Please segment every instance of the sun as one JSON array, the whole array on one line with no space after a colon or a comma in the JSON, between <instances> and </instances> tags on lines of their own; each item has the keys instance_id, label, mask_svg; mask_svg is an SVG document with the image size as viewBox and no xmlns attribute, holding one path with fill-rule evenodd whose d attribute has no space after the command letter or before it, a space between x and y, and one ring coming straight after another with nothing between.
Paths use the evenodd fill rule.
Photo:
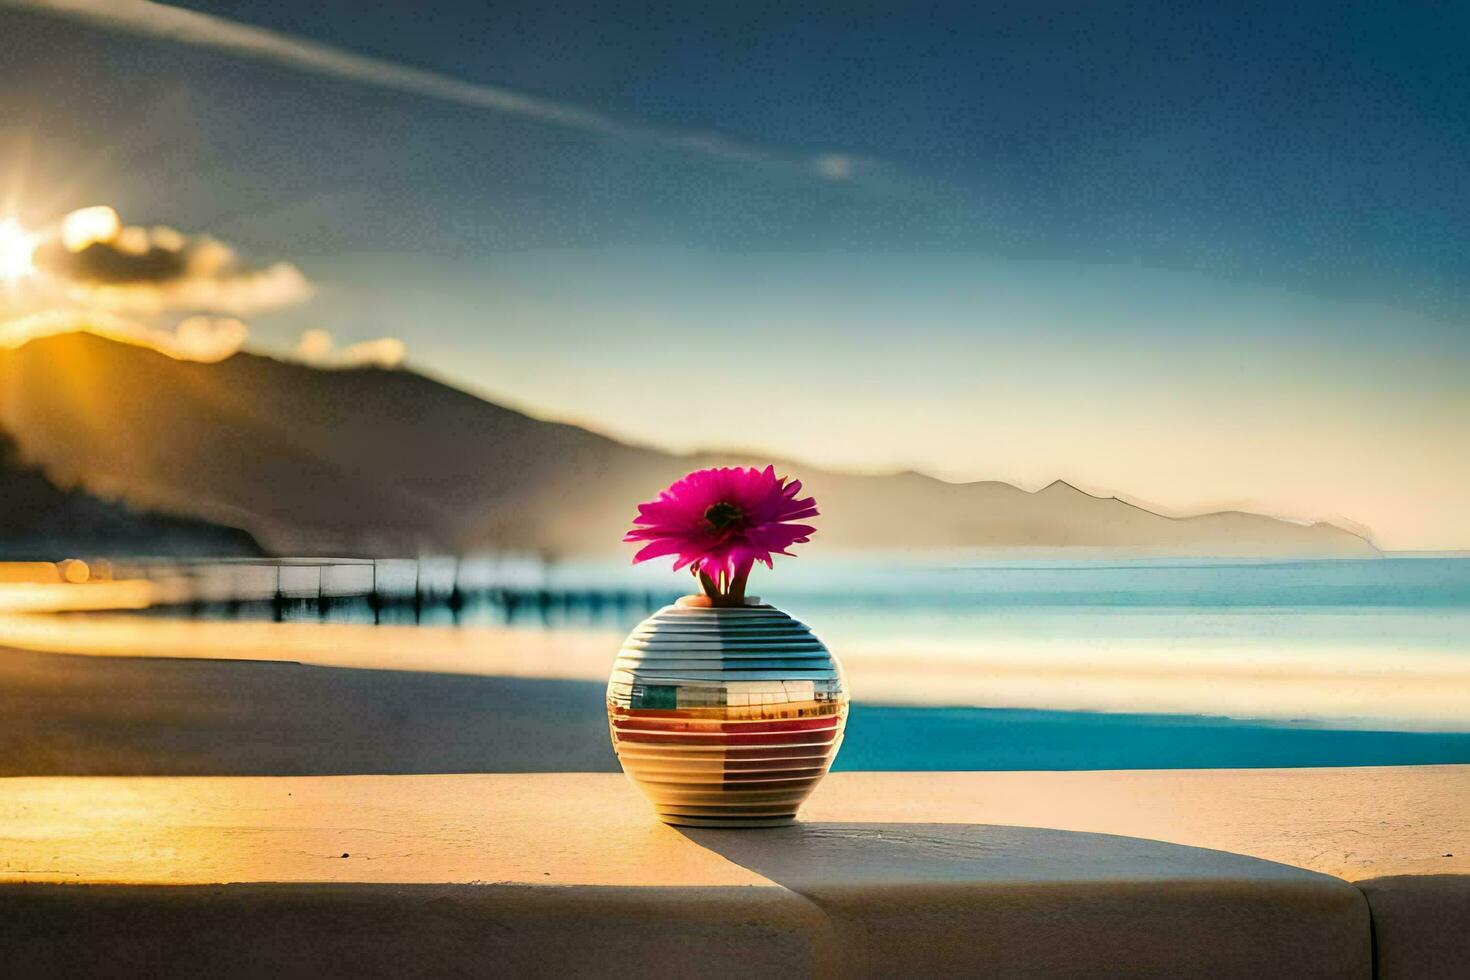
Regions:
<instances>
[{"instance_id":1,"label":"sun","mask_svg":"<svg viewBox=\"0 0 1470 980\"><path fill-rule=\"evenodd\" d=\"M0 282L12 282L32 274L35 270L33 259L37 244L37 237L26 231L11 219L0 220Z\"/></svg>"}]
</instances>

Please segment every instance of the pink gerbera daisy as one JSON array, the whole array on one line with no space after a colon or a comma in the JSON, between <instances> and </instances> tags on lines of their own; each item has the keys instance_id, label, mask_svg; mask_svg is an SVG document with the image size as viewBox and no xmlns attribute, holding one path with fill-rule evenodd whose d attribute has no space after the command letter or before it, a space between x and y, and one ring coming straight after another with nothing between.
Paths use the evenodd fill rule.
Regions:
<instances>
[{"instance_id":1,"label":"pink gerbera daisy","mask_svg":"<svg viewBox=\"0 0 1470 980\"><path fill-rule=\"evenodd\" d=\"M812 497L798 499L801 481L776 476L772 465L763 470L737 467L704 469L688 474L663 491L656 500L642 504L625 541L648 543L635 554L634 563L664 556L675 555L674 571L689 567L700 579L707 594L713 599L742 602L746 578L757 560L772 568L772 555L790 555L789 546L807 541L816 528L792 522L819 514Z\"/></svg>"}]
</instances>

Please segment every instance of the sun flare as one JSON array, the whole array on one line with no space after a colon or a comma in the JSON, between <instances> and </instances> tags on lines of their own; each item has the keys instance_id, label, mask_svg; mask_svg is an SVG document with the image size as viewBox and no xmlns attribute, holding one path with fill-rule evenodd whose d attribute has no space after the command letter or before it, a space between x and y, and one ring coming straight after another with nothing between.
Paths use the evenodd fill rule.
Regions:
<instances>
[{"instance_id":1,"label":"sun flare","mask_svg":"<svg viewBox=\"0 0 1470 980\"><path fill-rule=\"evenodd\" d=\"M0 281L11 282L32 274L35 270L33 259L37 244L37 237L26 231L11 219L0 220Z\"/></svg>"}]
</instances>

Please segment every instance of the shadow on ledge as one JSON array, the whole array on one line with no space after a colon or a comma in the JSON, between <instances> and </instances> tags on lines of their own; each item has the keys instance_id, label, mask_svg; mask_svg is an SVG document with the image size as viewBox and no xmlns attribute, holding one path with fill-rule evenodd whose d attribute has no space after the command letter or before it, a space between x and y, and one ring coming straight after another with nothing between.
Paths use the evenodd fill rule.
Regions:
<instances>
[{"instance_id":1,"label":"shadow on ledge","mask_svg":"<svg viewBox=\"0 0 1470 980\"><path fill-rule=\"evenodd\" d=\"M1470 965L1470 875L1445 875L1397 875L1358 881L1357 886L1366 895L1372 910L1375 960L1375 976L1387 979L1410 978L1417 980L1464 978Z\"/></svg>"},{"instance_id":2,"label":"shadow on ledge","mask_svg":"<svg viewBox=\"0 0 1470 980\"><path fill-rule=\"evenodd\" d=\"M1358 889L1336 878L1247 856L1130 837L1011 826L932 824L799 823L783 829L755 831L682 829L688 839L806 898L827 917L840 974L879 975L1334 977L1370 976L1371 950L1367 904Z\"/></svg>"},{"instance_id":3,"label":"shadow on ledge","mask_svg":"<svg viewBox=\"0 0 1470 980\"><path fill-rule=\"evenodd\" d=\"M1250 858L1134 838L1003 826L830 823L767 831L687 831L688 838L787 886L568 886L311 883L172 886L0 884L0 947L38 976L379 976L818 977L881 976L1363 978L1372 976L1370 931L1364 895L1343 881Z\"/></svg>"}]
</instances>

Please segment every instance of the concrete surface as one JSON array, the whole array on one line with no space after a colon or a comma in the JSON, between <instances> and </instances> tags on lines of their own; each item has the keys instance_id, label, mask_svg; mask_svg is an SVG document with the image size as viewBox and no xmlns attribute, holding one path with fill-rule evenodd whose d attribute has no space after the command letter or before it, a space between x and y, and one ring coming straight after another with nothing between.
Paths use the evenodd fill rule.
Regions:
<instances>
[{"instance_id":1,"label":"concrete surface","mask_svg":"<svg viewBox=\"0 0 1470 980\"><path fill-rule=\"evenodd\" d=\"M1469 962L1470 766L1367 769L1049 773L838 773L821 785L795 827L772 831L679 831L660 825L621 775L598 774L145 778L18 777L0 781L0 946L26 973L136 975L205 971L213 975L393 974L804 975L921 974L1353 977L1382 976L1453 976Z\"/></svg>"}]
</instances>

